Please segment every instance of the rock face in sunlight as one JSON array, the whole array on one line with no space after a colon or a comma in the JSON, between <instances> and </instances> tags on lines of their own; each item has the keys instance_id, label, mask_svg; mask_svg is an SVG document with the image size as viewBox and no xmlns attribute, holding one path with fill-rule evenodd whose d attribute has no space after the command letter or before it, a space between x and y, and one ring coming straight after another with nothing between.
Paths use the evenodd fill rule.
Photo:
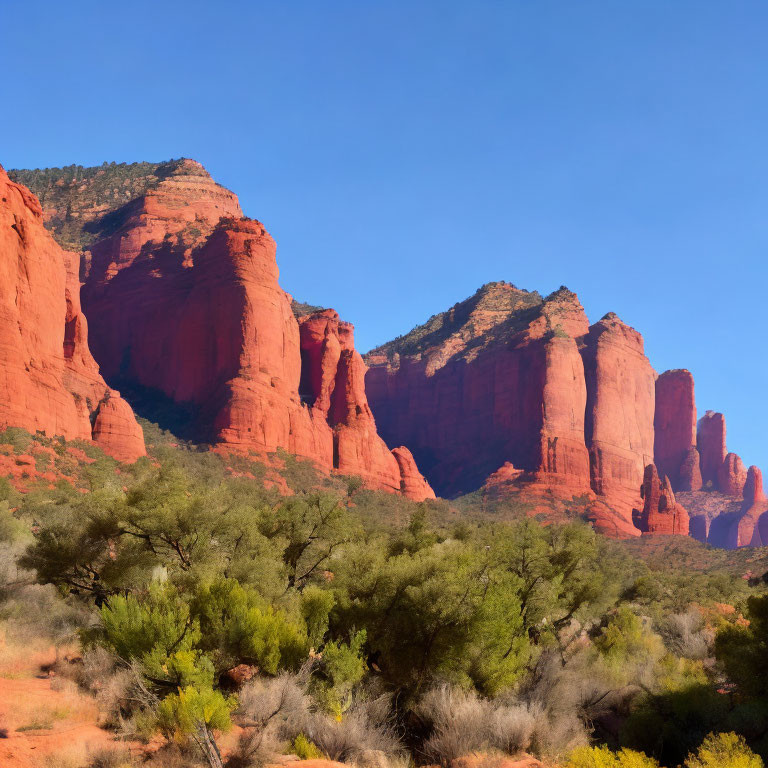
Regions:
<instances>
[{"instance_id":1,"label":"rock face in sunlight","mask_svg":"<svg viewBox=\"0 0 768 768\"><path fill-rule=\"evenodd\" d=\"M501 282L482 287L475 295L405 336L369 353L368 393L383 436L390 443L406 443L432 484L443 495L457 495L485 486L488 477L494 493L524 491L539 503L567 503L578 496L588 505L594 522L620 536L639 535L631 520L632 504L638 504L643 467L653 456L653 371L643 353L640 336L611 315L591 328L576 295L564 288L545 298ZM632 402L621 420L613 409L624 388L633 388Z\"/></svg>"},{"instance_id":2,"label":"rock face in sunlight","mask_svg":"<svg viewBox=\"0 0 768 768\"><path fill-rule=\"evenodd\" d=\"M671 482L668 477L660 478L655 464L650 464L645 468L641 494L644 502L643 509L634 511L634 516L637 527L645 534L666 535L689 535L689 515L683 506L676 501Z\"/></svg>"},{"instance_id":3,"label":"rock face in sunlight","mask_svg":"<svg viewBox=\"0 0 768 768\"><path fill-rule=\"evenodd\" d=\"M758 470L747 472L739 456L726 450L725 416L708 410L698 423L693 375L682 368L657 375L646 356L642 335L611 312L591 326L576 294L564 287L545 297L504 282L488 283L467 299L362 358L354 345L354 328L331 309L295 303L279 284L275 242L260 222L244 217L235 194L216 183L198 162L184 159L163 163L11 172L13 178L30 186L42 202L8 179L16 197L5 239L32 266L36 257L48 267L11 270L5 284L8 369L5 388L20 392L6 406L4 421L96 440L117 456L133 459L142 452L141 433L126 402L104 384L97 369L139 409L150 403L182 437L218 445L218 449L266 454L282 449L311 461L321 470L360 477L367 487L400 493L417 500L475 493L485 510L553 520L579 517L612 537L686 533L717 546L744 546L759 540L763 500ZM19 311L11 297L35 295L36 306ZM80 253L64 253L43 229L43 223L61 243ZM91 319L90 343L79 301L81 280L84 313ZM42 307L62 304L61 312L43 312Z\"/></svg>"},{"instance_id":4,"label":"rock face in sunlight","mask_svg":"<svg viewBox=\"0 0 768 768\"><path fill-rule=\"evenodd\" d=\"M0 427L14 426L67 438L93 441L118 460L130 462L145 454L143 435L128 404L104 382L88 345L88 325L80 306L80 287L76 267L77 255L64 252L44 228L42 210L36 197L26 188L11 181L0 166Z\"/></svg>"},{"instance_id":5,"label":"rock face in sunlight","mask_svg":"<svg viewBox=\"0 0 768 768\"><path fill-rule=\"evenodd\" d=\"M710 484L717 488L719 474L726 456L726 432L724 414L707 411L703 417L699 420L698 427L697 445L700 457L702 481L704 485Z\"/></svg>"},{"instance_id":6,"label":"rock face in sunlight","mask_svg":"<svg viewBox=\"0 0 768 768\"><path fill-rule=\"evenodd\" d=\"M191 436L238 450L266 453L281 448L312 461L321 468L361 477L367 486L427 498L432 491L413 465L393 454L379 436L365 393L365 364L354 346L353 327L328 310L296 318L290 296L279 287L275 243L260 222L243 217L236 196L213 181L201 165L189 159L160 164L84 170L85 177L69 186L54 174L36 177L32 171L19 174L36 180L50 206L47 217L52 230L82 246L83 304L93 323L93 351L107 378L147 397L158 397L192 415ZM125 414L118 407L108 409L93 428L101 437L115 434ZM72 226L64 210L81 221L81 229Z\"/></svg>"},{"instance_id":7,"label":"rock face in sunlight","mask_svg":"<svg viewBox=\"0 0 768 768\"><path fill-rule=\"evenodd\" d=\"M728 531L735 518L733 499L740 497L747 476L740 459L725 449L725 418L709 411L697 424L693 375L687 370L671 370L657 376L646 356L642 336L611 312L590 327L576 295L564 288L545 298L504 283L490 283L467 300L368 354L368 395L383 437L391 444L401 442L407 445L437 492L450 497L479 490L487 507L495 509L507 498L531 515L550 520L577 512L606 534L619 537L644 533L687 534L723 546L736 546ZM685 494L684 505L674 494Z\"/></svg>"},{"instance_id":8,"label":"rock face in sunlight","mask_svg":"<svg viewBox=\"0 0 768 768\"><path fill-rule=\"evenodd\" d=\"M697 490L702 486L698 452L696 448L696 409L693 376L689 371L682 369L663 372L657 379L655 387L654 446L654 459L660 474L669 478L673 488L677 490Z\"/></svg>"},{"instance_id":9,"label":"rock face in sunlight","mask_svg":"<svg viewBox=\"0 0 768 768\"><path fill-rule=\"evenodd\" d=\"M587 406L586 439L589 446L592 486L595 491L610 500L613 505L631 511L637 500L645 466L653 460L654 432L655 373L645 355L642 336L611 313L592 326L583 341L583 352L589 397Z\"/></svg>"}]
</instances>

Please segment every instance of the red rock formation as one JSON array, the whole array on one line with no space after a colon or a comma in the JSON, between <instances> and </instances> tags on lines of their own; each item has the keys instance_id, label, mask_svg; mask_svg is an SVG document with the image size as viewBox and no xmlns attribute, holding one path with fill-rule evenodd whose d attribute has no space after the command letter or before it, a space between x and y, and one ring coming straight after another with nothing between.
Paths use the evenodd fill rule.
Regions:
<instances>
[{"instance_id":1,"label":"red rock formation","mask_svg":"<svg viewBox=\"0 0 768 768\"><path fill-rule=\"evenodd\" d=\"M311 407L315 421L329 423L333 431L333 465L340 473L361 476L368 485L404 492L408 497L420 500L434 496L425 480L417 471L411 455L407 450L399 456L389 450L377 433L374 419L365 392L365 365L360 355L354 348L354 330L351 324L340 321L334 310L324 310L300 318L302 373L300 388L301 396Z\"/></svg>"},{"instance_id":2,"label":"red rock formation","mask_svg":"<svg viewBox=\"0 0 768 768\"><path fill-rule=\"evenodd\" d=\"M762 472L756 467L750 465L743 488L743 501L739 518L734 524L729 545L733 547L752 546L764 546L768 540L768 500L763 492Z\"/></svg>"},{"instance_id":3,"label":"red rock formation","mask_svg":"<svg viewBox=\"0 0 768 768\"><path fill-rule=\"evenodd\" d=\"M731 496L741 496L744 490L745 483L747 479L747 471L740 457L734 453L728 453L718 471L717 476L717 487L721 492Z\"/></svg>"},{"instance_id":4,"label":"red rock formation","mask_svg":"<svg viewBox=\"0 0 768 768\"><path fill-rule=\"evenodd\" d=\"M684 507L676 501L671 483L666 476L661 482L655 464L651 464L645 467L641 493L644 503L642 512L634 510L635 525L645 534L658 535L689 535L689 516Z\"/></svg>"},{"instance_id":5,"label":"red rock formation","mask_svg":"<svg viewBox=\"0 0 768 768\"><path fill-rule=\"evenodd\" d=\"M709 483L716 488L718 487L718 475L726 456L726 433L725 420L723 414L707 411L698 424L697 445L700 457L700 462L702 481L704 485Z\"/></svg>"},{"instance_id":6,"label":"red rock formation","mask_svg":"<svg viewBox=\"0 0 768 768\"><path fill-rule=\"evenodd\" d=\"M655 373L645 355L642 336L611 312L590 328L582 347L588 394L585 428L590 453L592 488L614 506L625 510L627 520L631 519L631 511L639 502L638 491L643 480L644 468L653 461L655 388Z\"/></svg>"},{"instance_id":7,"label":"red rock formation","mask_svg":"<svg viewBox=\"0 0 768 768\"><path fill-rule=\"evenodd\" d=\"M583 366L574 337L587 332L587 320L575 295L563 289L546 300L502 282L484 286L476 295L413 332L395 350L385 347L368 354L367 390L382 434L390 444L407 444L435 488L445 496L480 488L488 476L506 461L571 495L589 492L588 457L583 436L583 417L586 400Z\"/></svg>"},{"instance_id":8,"label":"red rock formation","mask_svg":"<svg viewBox=\"0 0 768 768\"><path fill-rule=\"evenodd\" d=\"M87 323L80 309L79 286L74 268L75 256L64 253L44 228L41 208L36 198L23 186L13 183L0 166L0 338L0 426L15 426L72 439L94 440L109 453L124 461L132 461L145 453L143 435L130 409L117 393L106 386L89 351Z\"/></svg>"},{"instance_id":9,"label":"red rock formation","mask_svg":"<svg viewBox=\"0 0 768 768\"><path fill-rule=\"evenodd\" d=\"M399 466L401 481L401 490L404 495L413 500L418 501L435 498L434 492L427 482L418 471L415 461L410 451L404 446L393 448L392 453L395 457Z\"/></svg>"},{"instance_id":10,"label":"red rock formation","mask_svg":"<svg viewBox=\"0 0 768 768\"><path fill-rule=\"evenodd\" d=\"M700 458L698 450L694 445L688 451L680 469L679 478L679 488L683 491L699 491L702 487L702 479L700 465Z\"/></svg>"},{"instance_id":11,"label":"red rock formation","mask_svg":"<svg viewBox=\"0 0 768 768\"><path fill-rule=\"evenodd\" d=\"M596 525L623 537L638 534L630 519L645 460L651 456L653 436L653 372L643 354L619 339L621 333L607 320L588 338L589 325L576 295L563 288L545 300L503 282L483 286L474 296L394 342L369 353L368 393L381 431L388 443L406 443L439 493L450 496L486 485L488 498L523 492L545 506L576 497L593 500L584 420L588 393L583 360L599 360L601 378L594 377L593 395L598 399L596 456L600 458L613 435L607 413L614 403L608 383L613 358L624 364L626 358L642 372L630 369L629 380L645 393L632 408L632 418L643 425L624 435L626 425L617 426L619 451L625 450L639 465L624 478L614 478L619 462L609 450L605 503L592 505ZM648 446L637 455L634 447L640 434ZM579 344L588 337L587 350L583 359ZM614 515L617 500L622 512Z\"/></svg>"},{"instance_id":12,"label":"red rock formation","mask_svg":"<svg viewBox=\"0 0 768 768\"><path fill-rule=\"evenodd\" d=\"M411 463L404 478L398 460L378 435L364 392L365 365L354 347L352 325L340 322L333 310L304 318L301 333L288 296L279 286L274 241L259 222L243 218L235 195L212 181L200 164L187 160L160 165L138 184L142 194L114 210L97 205L98 174L68 192L86 226L79 234L61 216L62 196L49 192L59 203L51 218L76 239L98 231L86 255L84 303L93 322L93 349L107 377L141 391L142 397L167 397L168 411L177 407L192 425L192 436L238 449L272 452L280 448L315 462L320 468L362 477L367 486L399 492L405 483L407 492L424 499L428 487ZM111 399L94 423L94 434L120 451L130 436L124 408ZM67 340L78 338L78 325L67 317Z\"/></svg>"},{"instance_id":13,"label":"red rock formation","mask_svg":"<svg viewBox=\"0 0 768 768\"><path fill-rule=\"evenodd\" d=\"M696 449L696 411L693 376L685 369L665 371L656 380L655 391L654 442L654 461L661 475L669 477L673 488L677 490L698 490L701 486L701 479L698 464L698 455L694 461L691 451Z\"/></svg>"}]
</instances>

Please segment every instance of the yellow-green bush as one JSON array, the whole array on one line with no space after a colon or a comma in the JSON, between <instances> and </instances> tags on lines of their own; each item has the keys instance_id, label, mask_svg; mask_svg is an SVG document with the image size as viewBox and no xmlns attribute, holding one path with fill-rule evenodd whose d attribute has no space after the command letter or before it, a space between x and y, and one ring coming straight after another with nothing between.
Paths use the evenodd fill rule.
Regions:
<instances>
[{"instance_id":1,"label":"yellow-green bush","mask_svg":"<svg viewBox=\"0 0 768 768\"><path fill-rule=\"evenodd\" d=\"M659 768L658 762L642 753L622 748L619 752L614 752L604 745L597 747L582 747L574 750L564 768Z\"/></svg>"},{"instance_id":2,"label":"yellow-green bush","mask_svg":"<svg viewBox=\"0 0 768 768\"><path fill-rule=\"evenodd\" d=\"M686 768L764 768L763 760L748 747L743 737L733 733L721 733L708 735L695 754L690 755L685 762Z\"/></svg>"}]
</instances>

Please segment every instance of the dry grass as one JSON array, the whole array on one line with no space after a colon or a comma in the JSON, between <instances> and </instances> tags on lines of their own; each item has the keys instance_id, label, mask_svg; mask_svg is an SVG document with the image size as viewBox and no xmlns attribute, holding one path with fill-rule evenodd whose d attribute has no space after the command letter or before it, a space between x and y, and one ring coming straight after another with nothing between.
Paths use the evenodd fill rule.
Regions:
<instances>
[{"instance_id":1,"label":"dry grass","mask_svg":"<svg viewBox=\"0 0 768 768\"><path fill-rule=\"evenodd\" d=\"M364 763L371 753L377 753L389 759L399 759L403 750L402 745L393 727L390 714L390 704L388 696L373 699L356 701L341 720L317 712L306 724L303 733L330 759L341 762Z\"/></svg>"},{"instance_id":2,"label":"dry grass","mask_svg":"<svg viewBox=\"0 0 768 768\"><path fill-rule=\"evenodd\" d=\"M530 749L537 732L542 729L543 710L536 704L514 703L505 704L484 699L472 691L465 691L444 685L432 689L424 696L419 705L417 711L422 720L431 726L431 734L424 744L423 749L426 757L445 765L455 759L472 753L497 750L511 755Z\"/></svg>"},{"instance_id":3,"label":"dry grass","mask_svg":"<svg viewBox=\"0 0 768 768\"><path fill-rule=\"evenodd\" d=\"M666 646L672 653L685 658L696 660L704 659L711 655L715 632L707 626L702 613L695 608L691 608L687 612L669 615L663 625L660 632Z\"/></svg>"}]
</instances>

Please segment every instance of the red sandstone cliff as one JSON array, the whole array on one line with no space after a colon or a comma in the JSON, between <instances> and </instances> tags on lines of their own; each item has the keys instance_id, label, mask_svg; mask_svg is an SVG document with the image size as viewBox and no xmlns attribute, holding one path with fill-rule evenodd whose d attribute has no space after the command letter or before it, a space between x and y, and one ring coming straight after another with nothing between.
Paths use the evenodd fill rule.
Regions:
<instances>
[{"instance_id":1,"label":"red sandstone cliff","mask_svg":"<svg viewBox=\"0 0 768 768\"><path fill-rule=\"evenodd\" d=\"M75 255L64 252L44 228L42 210L36 197L24 187L11 181L0 166L0 346L0 427L14 426L72 439L92 440L118 460L132 461L145 453L142 432L130 408L117 392L107 387L89 350L87 322L80 308L80 292Z\"/></svg>"},{"instance_id":2,"label":"red sandstone cliff","mask_svg":"<svg viewBox=\"0 0 768 768\"><path fill-rule=\"evenodd\" d=\"M640 336L612 316L590 328L577 296L563 288L545 299L505 283L494 283L402 338L369 353L368 393L382 434L389 443L407 443L431 483L444 495L455 495L487 485L494 495L523 492L538 505L581 498L583 510L601 529L618 536L638 535L630 516L634 504L639 504L643 467L652 457L653 425L653 372L643 354ZM628 386L634 392L632 406L622 400Z\"/></svg>"},{"instance_id":3,"label":"red sandstone cliff","mask_svg":"<svg viewBox=\"0 0 768 768\"><path fill-rule=\"evenodd\" d=\"M186 160L151 166L118 170L84 169L81 185L48 180L43 192L50 202L49 225L83 246L83 304L93 322L92 347L106 377L183 409L191 436L237 449L271 452L279 448L314 461L319 467L361 477L367 485L423 499L434 494L413 465L390 451L379 435L364 390L365 365L354 347L352 326L330 311L302 318L301 328L291 308L291 299L279 286L274 241L259 222L243 217L235 195L214 182L198 162ZM61 211L74 209L83 226L78 231ZM123 184L109 175L125 174L129 200L122 199ZM109 205L116 194L121 205ZM120 414L109 411L116 423Z\"/></svg>"}]
</instances>

